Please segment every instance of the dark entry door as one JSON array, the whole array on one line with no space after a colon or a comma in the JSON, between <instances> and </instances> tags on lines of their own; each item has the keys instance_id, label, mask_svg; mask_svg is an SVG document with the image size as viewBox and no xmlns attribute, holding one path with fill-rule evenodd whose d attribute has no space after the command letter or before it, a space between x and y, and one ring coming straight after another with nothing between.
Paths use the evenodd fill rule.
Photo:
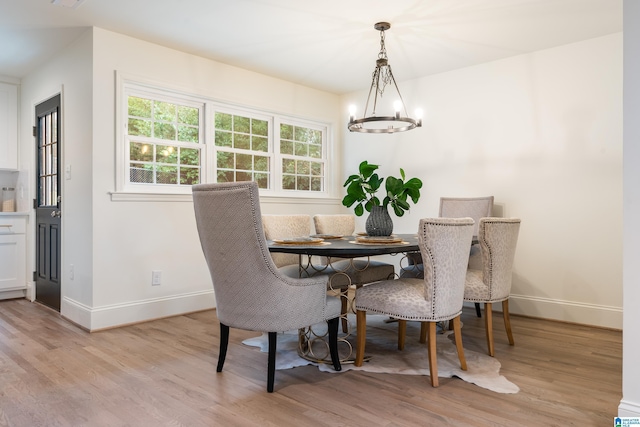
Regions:
<instances>
[{"instance_id":1,"label":"dark entry door","mask_svg":"<svg viewBox=\"0 0 640 427\"><path fill-rule=\"evenodd\" d=\"M37 160L37 194L35 202L36 216L36 301L54 309L60 312L61 294L61 287L60 276L61 268L60 251L61 221L60 214L61 200L59 172L60 128L60 94L36 106L36 124L35 129Z\"/></svg>"}]
</instances>

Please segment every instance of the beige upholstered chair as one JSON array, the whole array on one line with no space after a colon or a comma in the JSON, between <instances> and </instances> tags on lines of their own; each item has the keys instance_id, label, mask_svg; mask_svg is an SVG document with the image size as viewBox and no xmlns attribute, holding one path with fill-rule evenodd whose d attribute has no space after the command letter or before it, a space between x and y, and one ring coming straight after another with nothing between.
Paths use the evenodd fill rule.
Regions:
<instances>
[{"instance_id":1,"label":"beige upholstered chair","mask_svg":"<svg viewBox=\"0 0 640 427\"><path fill-rule=\"evenodd\" d=\"M306 214L287 214L283 215L263 214L261 218L266 239L268 240L281 239L287 239L310 236L311 216ZM299 277L299 255L295 254L279 253L271 253L272 258L277 267L281 268L284 273L293 277Z\"/></svg>"},{"instance_id":2,"label":"beige upholstered chair","mask_svg":"<svg viewBox=\"0 0 640 427\"><path fill-rule=\"evenodd\" d=\"M512 268L521 220L517 218L480 218L478 236L483 269L471 269L467 270L464 300L476 303L484 303L485 322L488 350L489 356L494 356L494 347L492 317L492 302L502 302L503 314L505 327L510 345L514 345L514 341L510 323L508 305L512 281Z\"/></svg>"},{"instance_id":3,"label":"beige upholstered chair","mask_svg":"<svg viewBox=\"0 0 640 427\"><path fill-rule=\"evenodd\" d=\"M341 369L337 348L337 331L341 305L338 298L326 296L327 276L300 279L289 277L281 273L270 256L261 221L258 187L255 182L218 184L201 184L193 186L193 198L196 222L202 248L212 278L216 301L217 316L220 323L220 347L217 372L222 372L228 345L230 327L267 333L269 342L267 388L268 392L272 392L274 383L277 331L285 331L303 328L324 321L328 323L330 353L335 370Z\"/></svg>"},{"instance_id":4,"label":"beige upholstered chair","mask_svg":"<svg viewBox=\"0 0 640 427\"><path fill-rule=\"evenodd\" d=\"M364 358L366 335L366 312L373 312L393 317L399 321L398 348L403 350L406 331L406 321L422 321L421 342L428 340L428 352L431 382L434 387L438 387L436 348L436 323L448 320L452 320L457 351L462 370L466 370L466 363L461 339L460 316L462 309L469 248L473 233L473 220L469 218L421 218L418 233L420 251L424 262L424 279L403 278L378 282L357 289L355 303L357 312L357 346L355 366L361 366Z\"/></svg>"},{"instance_id":5,"label":"beige upholstered chair","mask_svg":"<svg viewBox=\"0 0 640 427\"><path fill-rule=\"evenodd\" d=\"M395 269L393 265L378 261L373 261L369 259L362 259L344 260L332 258L331 265L334 271L344 272L349 277L351 284L357 288L365 284L381 280L392 279L395 273ZM351 236L355 231L355 219L354 215L348 214L318 214L313 216L313 220L316 234ZM349 303L347 298L342 298L342 311L345 315L349 309L348 305ZM347 332L348 328L347 318L343 318L342 323L343 332ZM345 288L347 284L341 283L342 287ZM335 279L342 279L339 275Z\"/></svg>"},{"instance_id":6,"label":"beige upholstered chair","mask_svg":"<svg viewBox=\"0 0 640 427\"><path fill-rule=\"evenodd\" d=\"M355 231L355 219L354 215L348 214L318 214L313 216L314 227L317 234L324 234L348 236L353 235Z\"/></svg>"}]
</instances>

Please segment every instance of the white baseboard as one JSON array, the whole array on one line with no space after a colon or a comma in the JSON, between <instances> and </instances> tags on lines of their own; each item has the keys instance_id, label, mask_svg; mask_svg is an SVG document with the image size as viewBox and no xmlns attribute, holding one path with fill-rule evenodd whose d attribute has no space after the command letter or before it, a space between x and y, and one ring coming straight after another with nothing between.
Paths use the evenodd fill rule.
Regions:
<instances>
[{"instance_id":1,"label":"white baseboard","mask_svg":"<svg viewBox=\"0 0 640 427\"><path fill-rule=\"evenodd\" d=\"M511 294L509 302L509 309L510 313L555 320L622 330L623 322L623 312L622 307L617 307L583 303ZM496 308L501 307L501 304L496 304Z\"/></svg>"},{"instance_id":2,"label":"white baseboard","mask_svg":"<svg viewBox=\"0 0 640 427\"><path fill-rule=\"evenodd\" d=\"M62 298L61 305L61 315L66 318L89 331L95 331L167 317L215 308L215 296L212 290L172 296L168 297L93 308L66 297Z\"/></svg>"},{"instance_id":3,"label":"white baseboard","mask_svg":"<svg viewBox=\"0 0 640 427\"><path fill-rule=\"evenodd\" d=\"M25 297L31 302L35 302L35 282L28 282L27 284Z\"/></svg>"},{"instance_id":4,"label":"white baseboard","mask_svg":"<svg viewBox=\"0 0 640 427\"><path fill-rule=\"evenodd\" d=\"M523 295L511 294L509 301L509 309L510 313L539 318L555 320L600 327L622 330L623 318L623 312L621 307L616 307L582 303L527 296ZM502 307L501 303L495 303L491 309L495 311L501 311ZM465 306L472 307L474 303L465 303Z\"/></svg>"},{"instance_id":5,"label":"white baseboard","mask_svg":"<svg viewBox=\"0 0 640 427\"><path fill-rule=\"evenodd\" d=\"M640 418L640 403L631 402L626 400L622 399L618 408L618 417L635 417Z\"/></svg>"},{"instance_id":6,"label":"white baseboard","mask_svg":"<svg viewBox=\"0 0 640 427\"><path fill-rule=\"evenodd\" d=\"M5 291L0 292L0 300L7 299L11 299L24 298L26 294L26 290L22 289L21 290L17 290Z\"/></svg>"}]
</instances>

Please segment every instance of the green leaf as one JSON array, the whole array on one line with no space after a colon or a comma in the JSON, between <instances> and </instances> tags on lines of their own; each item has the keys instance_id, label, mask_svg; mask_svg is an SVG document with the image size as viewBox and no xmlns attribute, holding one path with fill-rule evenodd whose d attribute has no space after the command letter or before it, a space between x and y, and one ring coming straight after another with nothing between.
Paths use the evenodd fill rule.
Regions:
<instances>
[{"instance_id":1,"label":"green leaf","mask_svg":"<svg viewBox=\"0 0 640 427\"><path fill-rule=\"evenodd\" d=\"M411 209L410 208L410 206L405 200L397 199L395 202L394 207L397 206L402 209L407 210Z\"/></svg>"},{"instance_id":2,"label":"green leaf","mask_svg":"<svg viewBox=\"0 0 640 427\"><path fill-rule=\"evenodd\" d=\"M412 178L404 184L407 186L413 188L418 189L422 188L423 183L422 182L420 179L416 178Z\"/></svg>"},{"instance_id":3,"label":"green leaf","mask_svg":"<svg viewBox=\"0 0 640 427\"><path fill-rule=\"evenodd\" d=\"M345 182L343 186L344 187L345 187L350 184L350 183L359 179L359 175L351 175Z\"/></svg>"},{"instance_id":4,"label":"green leaf","mask_svg":"<svg viewBox=\"0 0 640 427\"><path fill-rule=\"evenodd\" d=\"M359 171L361 176L362 175L365 179L370 177L373 173L379 167L378 165L368 164L368 162L367 161L363 161L359 166Z\"/></svg>"},{"instance_id":5,"label":"green leaf","mask_svg":"<svg viewBox=\"0 0 640 427\"><path fill-rule=\"evenodd\" d=\"M342 201L342 204L347 207L351 207L357 200L355 197L349 194L348 194L346 195L345 195Z\"/></svg>"},{"instance_id":6,"label":"green leaf","mask_svg":"<svg viewBox=\"0 0 640 427\"><path fill-rule=\"evenodd\" d=\"M404 211L399 207L394 204L393 207L394 213L399 217L403 216L404 215Z\"/></svg>"},{"instance_id":7,"label":"green leaf","mask_svg":"<svg viewBox=\"0 0 640 427\"><path fill-rule=\"evenodd\" d=\"M403 191L403 182L395 177L389 176L386 181L386 187L387 193L392 193L392 195L396 195Z\"/></svg>"},{"instance_id":8,"label":"green leaf","mask_svg":"<svg viewBox=\"0 0 640 427\"><path fill-rule=\"evenodd\" d=\"M356 216L362 216L364 212L364 209L362 204L359 204L355 207L354 212Z\"/></svg>"},{"instance_id":9,"label":"green leaf","mask_svg":"<svg viewBox=\"0 0 640 427\"><path fill-rule=\"evenodd\" d=\"M406 189L406 194L410 197L414 204L416 204L418 201L420 197L420 193L418 189L411 188L407 188L409 189Z\"/></svg>"}]
</instances>

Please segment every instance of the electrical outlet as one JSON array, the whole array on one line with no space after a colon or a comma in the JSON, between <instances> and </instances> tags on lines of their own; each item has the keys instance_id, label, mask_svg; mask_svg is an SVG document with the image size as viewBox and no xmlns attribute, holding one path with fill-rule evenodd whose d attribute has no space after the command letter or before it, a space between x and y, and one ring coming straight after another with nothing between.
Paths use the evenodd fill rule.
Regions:
<instances>
[{"instance_id":1,"label":"electrical outlet","mask_svg":"<svg viewBox=\"0 0 640 427\"><path fill-rule=\"evenodd\" d=\"M154 270L153 272L152 270L152 286L156 286L161 284L161 271Z\"/></svg>"},{"instance_id":2,"label":"electrical outlet","mask_svg":"<svg viewBox=\"0 0 640 427\"><path fill-rule=\"evenodd\" d=\"M75 272L74 264L70 264L69 273L69 278L70 280L74 280Z\"/></svg>"}]
</instances>

